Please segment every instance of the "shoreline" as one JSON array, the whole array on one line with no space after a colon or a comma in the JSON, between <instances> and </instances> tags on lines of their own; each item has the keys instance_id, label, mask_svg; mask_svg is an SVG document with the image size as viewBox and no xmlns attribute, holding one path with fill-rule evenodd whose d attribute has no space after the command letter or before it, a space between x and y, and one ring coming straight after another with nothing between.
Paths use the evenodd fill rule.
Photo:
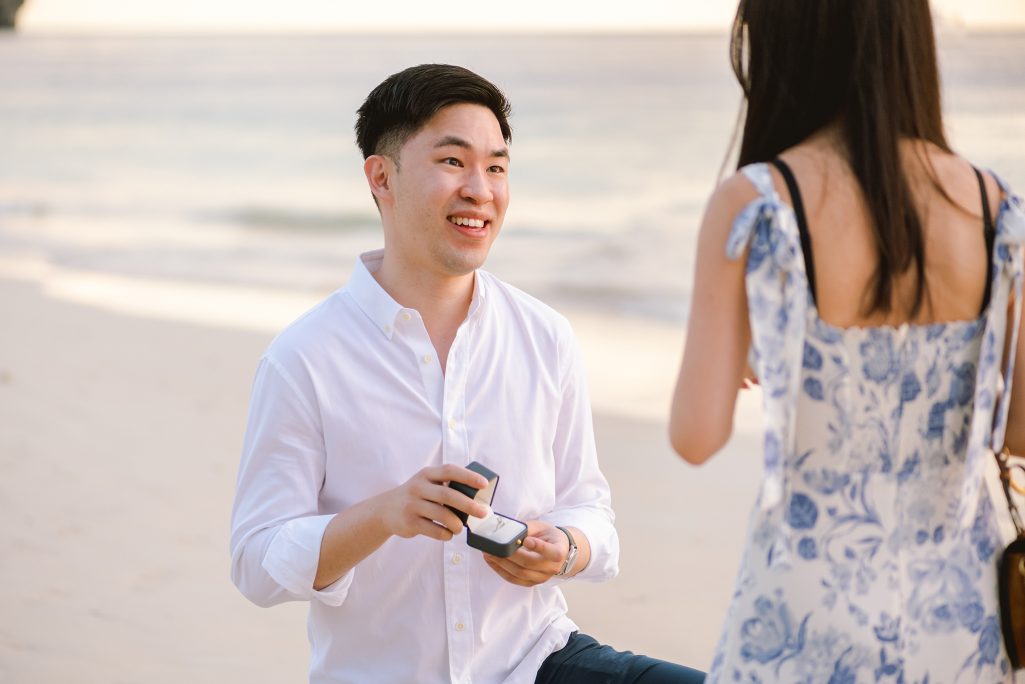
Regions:
<instances>
[{"instance_id":1,"label":"shoreline","mask_svg":"<svg viewBox=\"0 0 1025 684\"><path fill-rule=\"evenodd\" d=\"M331 289L301 289L231 282L218 282L150 277L64 267L43 256L26 251L11 257L0 257L0 280L37 286L41 295L53 300L88 307L95 310L147 320L264 335L267 341L331 293ZM587 368L593 411L665 422L686 333L682 325L643 317L601 312L583 308L557 307L572 323ZM339 288L349 279L351 266L347 264L336 273Z\"/></svg>"}]
</instances>

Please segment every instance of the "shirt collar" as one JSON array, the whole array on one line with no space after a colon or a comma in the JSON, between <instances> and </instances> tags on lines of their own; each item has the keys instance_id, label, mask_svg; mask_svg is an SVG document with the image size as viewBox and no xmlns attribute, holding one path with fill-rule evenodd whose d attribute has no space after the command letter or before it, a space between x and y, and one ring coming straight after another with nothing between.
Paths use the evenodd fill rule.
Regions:
<instances>
[{"instance_id":1,"label":"shirt collar","mask_svg":"<svg viewBox=\"0 0 1025 684\"><path fill-rule=\"evenodd\" d=\"M487 288L484 279L479 270L474 270L474 289L470 304L468 308L467 320L473 320L481 314L487 301Z\"/></svg>"},{"instance_id":2,"label":"shirt collar","mask_svg":"<svg viewBox=\"0 0 1025 684\"><path fill-rule=\"evenodd\" d=\"M380 267L384 252L383 248L362 254L358 257L349 282L346 288L357 304L363 311L389 339L393 333L395 320L403 308L381 287L372 274Z\"/></svg>"},{"instance_id":3,"label":"shirt collar","mask_svg":"<svg viewBox=\"0 0 1025 684\"><path fill-rule=\"evenodd\" d=\"M372 274L380 267L384 254L383 248L361 254L356 260L356 264L346 289L362 310L389 339L393 336L397 318L401 313L414 311L399 304L383 289ZM479 271L474 271L474 291L468 311L467 320L472 320L480 315L487 300L487 287Z\"/></svg>"}]
</instances>

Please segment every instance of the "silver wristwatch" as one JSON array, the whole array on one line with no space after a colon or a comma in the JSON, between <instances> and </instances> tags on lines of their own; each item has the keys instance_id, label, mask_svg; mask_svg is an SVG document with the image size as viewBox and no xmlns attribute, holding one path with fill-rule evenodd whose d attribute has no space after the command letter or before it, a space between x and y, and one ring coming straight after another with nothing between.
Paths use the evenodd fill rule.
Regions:
<instances>
[{"instance_id":1,"label":"silver wristwatch","mask_svg":"<svg viewBox=\"0 0 1025 684\"><path fill-rule=\"evenodd\" d=\"M567 556L563 566L556 576L564 576L571 570L578 554L578 548L572 535L566 528L559 526L555 526L566 535L569 543L569 548Z\"/></svg>"}]
</instances>

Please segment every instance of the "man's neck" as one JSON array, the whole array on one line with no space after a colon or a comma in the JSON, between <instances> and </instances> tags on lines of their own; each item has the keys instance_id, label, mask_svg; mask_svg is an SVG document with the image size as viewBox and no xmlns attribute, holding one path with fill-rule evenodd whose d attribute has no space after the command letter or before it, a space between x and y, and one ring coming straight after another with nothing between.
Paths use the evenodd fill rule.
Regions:
<instances>
[{"instance_id":1,"label":"man's neck","mask_svg":"<svg viewBox=\"0 0 1025 684\"><path fill-rule=\"evenodd\" d=\"M446 364L448 353L460 324L465 320L473 294L475 280L474 273L457 276L446 275L407 268L389 259L386 251L380 267L373 275L382 288L397 302L404 307L413 309L419 312L443 368Z\"/></svg>"}]
</instances>

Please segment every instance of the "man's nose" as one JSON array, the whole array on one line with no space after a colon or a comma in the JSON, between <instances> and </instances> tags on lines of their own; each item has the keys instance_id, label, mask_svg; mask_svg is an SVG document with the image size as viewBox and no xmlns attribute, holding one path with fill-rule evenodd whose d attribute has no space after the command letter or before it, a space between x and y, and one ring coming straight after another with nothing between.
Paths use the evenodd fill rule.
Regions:
<instances>
[{"instance_id":1,"label":"man's nose","mask_svg":"<svg viewBox=\"0 0 1025 684\"><path fill-rule=\"evenodd\" d=\"M461 197L479 204L490 202L495 197L485 170L470 170L467 174L461 193Z\"/></svg>"}]
</instances>

